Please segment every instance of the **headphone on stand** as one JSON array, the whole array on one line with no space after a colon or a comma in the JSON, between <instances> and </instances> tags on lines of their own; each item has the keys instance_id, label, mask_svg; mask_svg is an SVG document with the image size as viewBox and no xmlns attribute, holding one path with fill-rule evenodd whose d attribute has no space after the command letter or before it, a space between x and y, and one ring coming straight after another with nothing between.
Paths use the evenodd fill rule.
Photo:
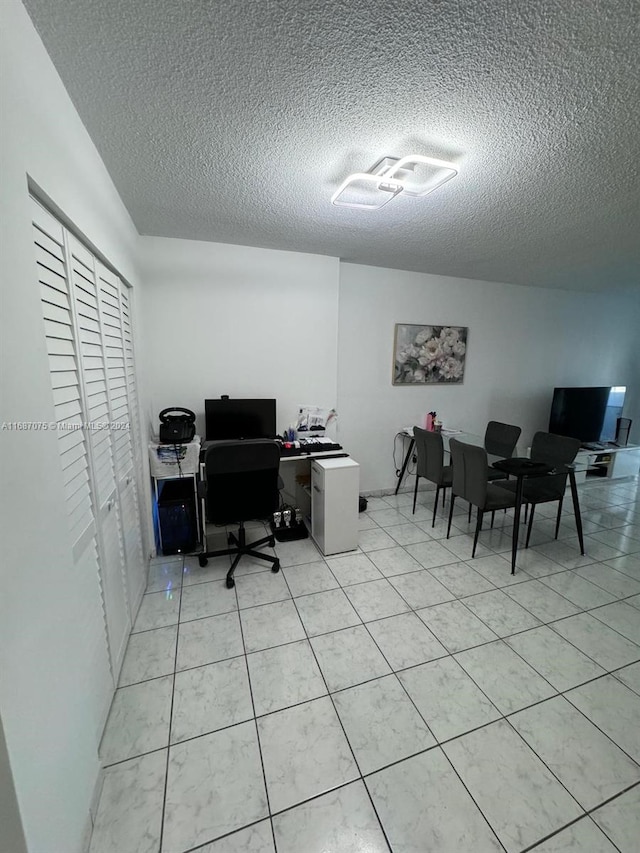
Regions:
<instances>
[{"instance_id":1,"label":"headphone on stand","mask_svg":"<svg viewBox=\"0 0 640 853\"><path fill-rule=\"evenodd\" d=\"M174 444L181 443L186 443L192 441L195 435L195 423L196 417L195 413L188 409L180 407L170 407L161 411L159 415L160 424L159 433L159 439L160 443Z\"/></svg>"}]
</instances>

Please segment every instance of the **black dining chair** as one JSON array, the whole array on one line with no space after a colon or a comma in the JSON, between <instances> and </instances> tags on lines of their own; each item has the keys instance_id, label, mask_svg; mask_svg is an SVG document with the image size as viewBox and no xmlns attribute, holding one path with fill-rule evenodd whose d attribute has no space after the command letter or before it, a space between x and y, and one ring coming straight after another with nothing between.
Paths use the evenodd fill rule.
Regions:
<instances>
[{"instance_id":1,"label":"black dining chair","mask_svg":"<svg viewBox=\"0 0 640 853\"><path fill-rule=\"evenodd\" d=\"M437 432L424 430L415 425L413 430L417 459L417 465L413 504L413 513L415 513L419 479L421 477L428 480L436 485L436 491L433 509L432 526L434 528L440 490L443 490L442 506L445 502L446 489L452 485L452 472L451 465L444 465L444 450L442 434Z\"/></svg>"},{"instance_id":2,"label":"black dining chair","mask_svg":"<svg viewBox=\"0 0 640 853\"><path fill-rule=\"evenodd\" d=\"M558 501L558 507L554 539L558 538L562 509L568 474L567 472L536 478L528 478L523 482L522 503L529 506L529 514L525 547L529 546L536 504ZM554 466L565 466L573 463L581 445L580 440L545 432L537 432L533 437L530 455L531 461L544 462ZM497 487L515 494L516 482L499 482Z\"/></svg>"},{"instance_id":3,"label":"black dining chair","mask_svg":"<svg viewBox=\"0 0 640 853\"><path fill-rule=\"evenodd\" d=\"M495 421L489 421L485 432L484 445L487 454L504 458L508 458L512 457L519 439L522 431L519 426L512 425ZM509 476L504 473L490 468L488 472L488 477L489 481L493 481L505 479Z\"/></svg>"},{"instance_id":4,"label":"black dining chair","mask_svg":"<svg viewBox=\"0 0 640 853\"><path fill-rule=\"evenodd\" d=\"M489 471L487 453L484 448L451 439L450 446L453 472L451 497L447 533L449 539L454 508L455 498L459 497L477 508L477 518L472 552L474 558L485 511L493 512L515 506L515 493L488 482Z\"/></svg>"}]
</instances>

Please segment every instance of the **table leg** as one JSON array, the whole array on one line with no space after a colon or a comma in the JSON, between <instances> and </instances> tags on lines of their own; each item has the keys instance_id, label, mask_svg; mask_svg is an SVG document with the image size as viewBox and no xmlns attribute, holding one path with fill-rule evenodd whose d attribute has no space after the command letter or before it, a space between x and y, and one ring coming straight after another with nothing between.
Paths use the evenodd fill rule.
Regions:
<instances>
[{"instance_id":1,"label":"table leg","mask_svg":"<svg viewBox=\"0 0 640 853\"><path fill-rule=\"evenodd\" d=\"M511 575L515 574L516 558L518 545L521 507L522 502L523 484L524 477L517 475L516 480L515 505L514 510L514 522L512 544L512 560Z\"/></svg>"},{"instance_id":2,"label":"table leg","mask_svg":"<svg viewBox=\"0 0 640 853\"><path fill-rule=\"evenodd\" d=\"M570 486L574 512L575 519L581 553L583 555L585 554L583 537L583 533L581 517L576 483L575 474L571 469L569 475Z\"/></svg>"},{"instance_id":3,"label":"table leg","mask_svg":"<svg viewBox=\"0 0 640 853\"><path fill-rule=\"evenodd\" d=\"M394 494L397 495L399 490L405 473L415 445L415 439L411 437L410 441L409 446L404 458L402 467L399 476L397 485Z\"/></svg>"}]
</instances>

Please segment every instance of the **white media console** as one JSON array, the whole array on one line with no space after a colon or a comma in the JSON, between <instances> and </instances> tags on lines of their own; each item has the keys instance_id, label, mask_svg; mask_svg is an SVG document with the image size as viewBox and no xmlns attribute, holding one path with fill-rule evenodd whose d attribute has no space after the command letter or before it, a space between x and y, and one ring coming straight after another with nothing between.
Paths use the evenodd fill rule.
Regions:
<instances>
[{"instance_id":1,"label":"white media console","mask_svg":"<svg viewBox=\"0 0 640 853\"><path fill-rule=\"evenodd\" d=\"M602 478L615 479L638 475L640 468L640 445L629 445L625 447L609 446L601 450L580 450L576 458L577 463L593 466L591 470L581 472L576 474L576 482L582 482L598 477Z\"/></svg>"}]
</instances>

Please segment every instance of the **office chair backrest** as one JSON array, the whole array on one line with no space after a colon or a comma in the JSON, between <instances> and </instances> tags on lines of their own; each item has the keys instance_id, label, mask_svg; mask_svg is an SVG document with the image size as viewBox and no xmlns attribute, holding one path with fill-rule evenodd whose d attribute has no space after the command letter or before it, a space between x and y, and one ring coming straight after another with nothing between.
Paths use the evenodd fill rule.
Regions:
<instances>
[{"instance_id":1,"label":"office chair backrest","mask_svg":"<svg viewBox=\"0 0 640 853\"><path fill-rule=\"evenodd\" d=\"M279 503L278 484L278 474L280 459L280 451L277 442L265 439L234 441L217 441L207 448L204 460L206 475L206 496L205 500L207 520L218 525L267 517L277 509Z\"/></svg>"},{"instance_id":2,"label":"office chair backrest","mask_svg":"<svg viewBox=\"0 0 640 853\"><path fill-rule=\"evenodd\" d=\"M518 440L521 434L521 428L517 426L494 421L490 421L487 425L484 442L485 451L489 454L509 458L513 455Z\"/></svg>"},{"instance_id":3,"label":"office chair backrest","mask_svg":"<svg viewBox=\"0 0 640 853\"><path fill-rule=\"evenodd\" d=\"M554 465L567 465L573 463L582 443L577 439L545 432L537 432L533 438L531 448L531 459L535 461L542 461ZM552 489L556 492L558 497L563 495L566 485L567 473L545 478L545 485L547 490Z\"/></svg>"},{"instance_id":4,"label":"office chair backrest","mask_svg":"<svg viewBox=\"0 0 640 853\"><path fill-rule=\"evenodd\" d=\"M444 452L443 439L441 434L414 426L413 431L417 456L417 475L437 484L441 484L443 473L443 465Z\"/></svg>"}]
</instances>

